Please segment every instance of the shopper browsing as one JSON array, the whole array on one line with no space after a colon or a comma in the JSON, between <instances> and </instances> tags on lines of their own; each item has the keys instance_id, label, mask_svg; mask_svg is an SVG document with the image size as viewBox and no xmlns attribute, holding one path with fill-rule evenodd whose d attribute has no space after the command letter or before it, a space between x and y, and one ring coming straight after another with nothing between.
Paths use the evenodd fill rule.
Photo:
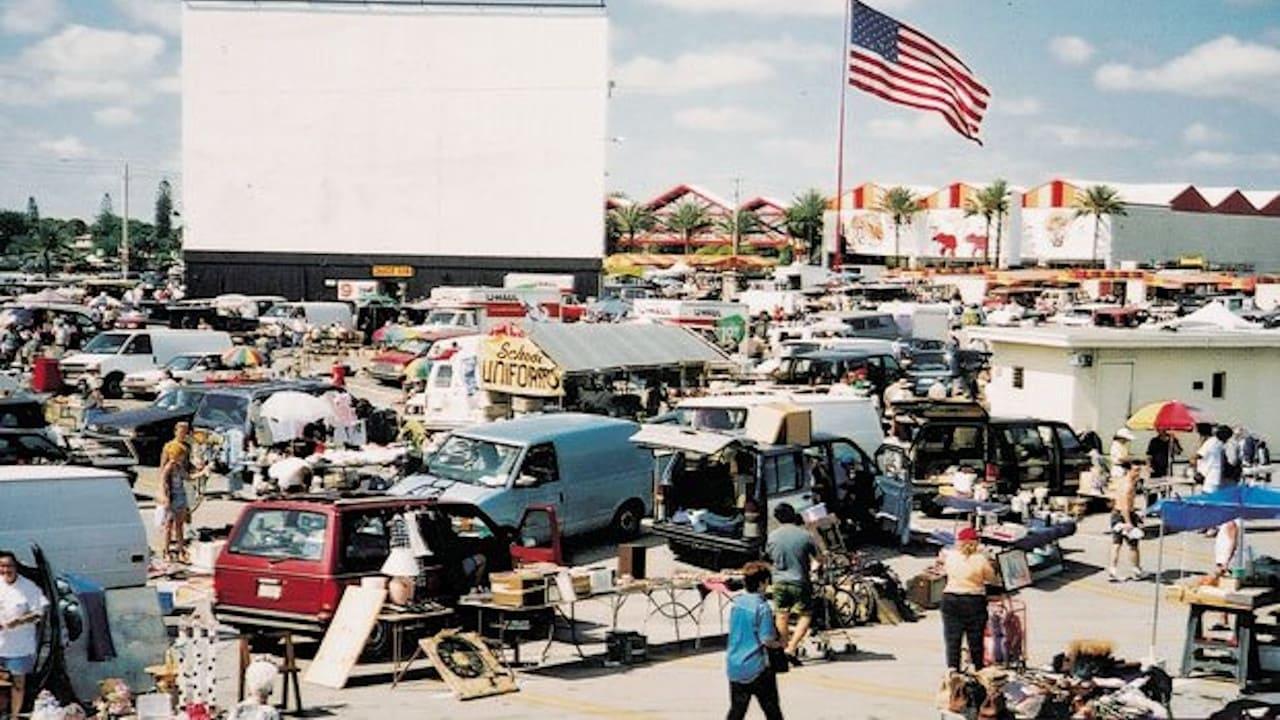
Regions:
<instances>
[{"instance_id":1,"label":"shopper browsing","mask_svg":"<svg viewBox=\"0 0 1280 720\"><path fill-rule=\"evenodd\" d=\"M775 672L769 665L768 648L780 647L772 610L763 593L770 580L770 571L767 564L760 562L750 562L743 569L746 592L733 599L731 606L726 658L726 666L730 687L730 707L727 720L740 720L745 717L752 697L756 697L767 720L782 720L782 716Z\"/></svg>"},{"instance_id":2,"label":"shopper browsing","mask_svg":"<svg viewBox=\"0 0 1280 720\"><path fill-rule=\"evenodd\" d=\"M941 604L947 666L954 670L961 670L961 641L967 642L971 661L976 671L984 667L983 634L988 620L986 586L995 582L996 574L988 558L979 550L979 535L971 526L959 531L955 548L943 550L941 561L947 578Z\"/></svg>"},{"instance_id":3,"label":"shopper browsing","mask_svg":"<svg viewBox=\"0 0 1280 720\"><path fill-rule=\"evenodd\" d=\"M1135 506L1137 490L1141 475L1143 463L1133 460L1126 460L1121 465L1123 473L1118 482L1110 522L1112 545L1109 569L1109 579L1113 582L1120 582L1117 567L1122 545L1128 545L1133 570L1130 579L1139 580L1146 576L1140 564L1139 543L1144 534Z\"/></svg>"},{"instance_id":4,"label":"shopper browsing","mask_svg":"<svg viewBox=\"0 0 1280 720\"><path fill-rule=\"evenodd\" d=\"M24 702L26 677L34 670L37 650L37 626L49 604L46 597L35 583L19 575L16 557L11 551L0 551L0 668L8 672L10 685L9 715L16 718Z\"/></svg>"}]
</instances>

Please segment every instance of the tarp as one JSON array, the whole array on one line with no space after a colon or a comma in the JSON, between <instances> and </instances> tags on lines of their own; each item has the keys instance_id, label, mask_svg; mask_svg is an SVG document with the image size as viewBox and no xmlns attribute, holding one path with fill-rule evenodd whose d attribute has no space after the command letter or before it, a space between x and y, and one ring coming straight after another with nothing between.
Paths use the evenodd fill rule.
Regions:
<instances>
[{"instance_id":1,"label":"tarp","mask_svg":"<svg viewBox=\"0 0 1280 720\"><path fill-rule=\"evenodd\" d=\"M586 372L597 370L654 368L687 365L728 363L728 357L717 348L686 328L672 325L565 323L524 323L528 337L565 373Z\"/></svg>"},{"instance_id":2,"label":"tarp","mask_svg":"<svg viewBox=\"0 0 1280 720\"><path fill-rule=\"evenodd\" d=\"M1280 491L1259 486L1235 485L1210 493L1206 493L1185 498L1162 500L1148 510L1147 515L1161 515L1166 532L1205 529L1236 519L1280 519Z\"/></svg>"},{"instance_id":3,"label":"tarp","mask_svg":"<svg viewBox=\"0 0 1280 720\"><path fill-rule=\"evenodd\" d=\"M1171 320L1161 325L1161 329L1184 330L1255 330L1262 329L1261 325L1248 321L1233 313L1220 302L1213 300L1189 315Z\"/></svg>"}]
</instances>

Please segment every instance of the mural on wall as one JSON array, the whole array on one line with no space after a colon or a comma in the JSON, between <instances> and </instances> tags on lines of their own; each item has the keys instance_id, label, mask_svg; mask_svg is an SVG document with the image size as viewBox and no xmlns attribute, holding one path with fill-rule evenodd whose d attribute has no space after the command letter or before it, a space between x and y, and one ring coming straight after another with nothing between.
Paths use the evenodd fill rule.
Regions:
<instances>
[{"instance_id":1,"label":"mural on wall","mask_svg":"<svg viewBox=\"0 0 1280 720\"><path fill-rule=\"evenodd\" d=\"M954 259L983 259L989 244L984 220L980 217L965 217L963 209L945 208L930 210L922 214L922 220L926 226L925 237L926 241L919 251L919 257ZM994 247L993 239L990 246Z\"/></svg>"},{"instance_id":2,"label":"mural on wall","mask_svg":"<svg viewBox=\"0 0 1280 720\"><path fill-rule=\"evenodd\" d=\"M1063 208L1027 208L1022 211L1023 243L1023 256L1043 261L1076 260L1089 260L1093 258L1094 231L1095 223L1092 217L1075 218L1075 210ZM1109 218L1103 217L1099 234L1097 254L1099 259L1108 258L1111 246L1111 224Z\"/></svg>"},{"instance_id":3,"label":"mural on wall","mask_svg":"<svg viewBox=\"0 0 1280 720\"><path fill-rule=\"evenodd\" d=\"M844 211L844 234L847 253L864 255L881 256L891 255L893 251L893 226L882 213L869 210Z\"/></svg>"}]
</instances>

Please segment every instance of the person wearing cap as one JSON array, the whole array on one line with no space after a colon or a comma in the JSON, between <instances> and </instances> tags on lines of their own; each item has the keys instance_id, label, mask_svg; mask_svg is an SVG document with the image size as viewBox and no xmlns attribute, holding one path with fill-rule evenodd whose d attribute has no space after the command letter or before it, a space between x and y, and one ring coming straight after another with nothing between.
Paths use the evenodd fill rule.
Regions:
<instances>
[{"instance_id":1,"label":"person wearing cap","mask_svg":"<svg viewBox=\"0 0 1280 720\"><path fill-rule=\"evenodd\" d=\"M957 671L961 669L961 641L967 641L971 661L976 671L984 667L983 634L988 620L986 586L996 581L996 575L989 559L979 548L979 535L973 527L964 527L959 533L954 547L943 551L941 559L946 578L941 605L947 667Z\"/></svg>"},{"instance_id":2,"label":"person wearing cap","mask_svg":"<svg viewBox=\"0 0 1280 720\"><path fill-rule=\"evenodd\" d=\"M810 581L810 571L818 554L818 548L810 532L803 527L800 515L790 503L782 502L775 508L774 515L780 526L769 534L766 543L766 552L772 565L772 592L776 610L776 626L791 664L800 665L797 650L807 634L812 620L812 587ZM789 630L792 615L797 616L794 631Z\"/></svg>"},{"instance_id":3,"label":"person wearing cap","mask_svg":"<svg viewBox=\"0 0 1280 720\"><path fill-rule=\"evenodd\" d=\"M1149 442L1147 446L1148 461L1151 465L1153 478L1168 477L1172 468L1172 460L1180 456L1183 451L1178 439L1167 430L1161 429Z\"/></svg>"},{"instance_id":4,"label":"person wearing cap","mask_svg":"<svg viewBox=\"0 0 1280 720\"><path fill-rule=\"evenodd\" d=\"M1118 479L1124 475L1123 462L1132 458L1131 445L1135 435L1127 428L1122 427L1115 432L1109 450L1109 458L1111 466L1111 478Z\"/></svg>"},{"instance_id":5,"label":"person wearing cap","mask_svg":"<svg viewBox=\"0 0 1280 720\"><path fill-rule=\"evenodd\" d=\"M1122 545L1128 545L1133 570L1130 579L1139 580L1146 576L1140 564L1139 541L1144 535L1135 507L1135 500L1142 470L1142 462L1126 458L1120 465L1123 473L1116 489L1110 521L1112 540L1112 547L1108 572L1111 583L1121 581L1117 568Z\"/></svg>"}]
</instances>

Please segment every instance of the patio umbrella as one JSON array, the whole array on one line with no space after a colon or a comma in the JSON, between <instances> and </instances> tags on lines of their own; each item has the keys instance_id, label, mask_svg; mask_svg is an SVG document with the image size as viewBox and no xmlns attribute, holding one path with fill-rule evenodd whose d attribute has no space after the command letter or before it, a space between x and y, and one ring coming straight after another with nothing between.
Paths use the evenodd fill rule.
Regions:
<instances>
[{"instance_id":1,"label":"patio umbrella","mask_svg":"<svg viewBox=\"0 0 1280 720\"><path fill-rule=\"evenodd\" d=\"M253 367L260 367L266 364L266 360L263 354L255 348L244 346L235 346L222 354L221 359L224 366L232 368Z\"/></svg>"},{"instance_id":2,"label":"patio umbrella","mask_svg":"<svg viewBox=\"0 0 1280 720\"><path fill-rule=\"evenodd\" d=\"M323 421L332 426L337 425L337 415L333 404L323 398L296 391L282 391L274 394L261 404L260 415L262 420L267 423L273 441L277 443L300 438L304 427L309 424L318 421Z\"/></svg>"},{"instance_id":3,"label":"patio umbrella","mask_svg":"<svg viewBox=\"0 0 1280 720\"><path fill-rule=\"evenodd\" d=\"M1126 427L1136 430L1187 432L1194 430L1199 423L1208 422L1207 416L1198 408L1176 401L1171 400L1148 404L1137 411L1126 421Z\"/></svg>"},{"instance_id":4,"label":"patio umbrella","mask_svg":"<svg viewBox=\"0 0 1280 720\"><path fill-rule=\"evenodd\" d=\"M420 333L416 328L399 325L390 325L375 330L372 336L373 342L388 345L393 345L398 344L406 340L420 338Z\"/></svg>"},{"instance_id":5,"label":"patio umbrella","mask_svg":"<svg viewBox=\"0 0 1280 720\"><path fill-rule=\"evenodd\" d=\"M404 370L404 375L405 379L410 381L427 379L431 371L432 363L428 358L418 357L407 364Z\"/></svg>"}]
</instances>

